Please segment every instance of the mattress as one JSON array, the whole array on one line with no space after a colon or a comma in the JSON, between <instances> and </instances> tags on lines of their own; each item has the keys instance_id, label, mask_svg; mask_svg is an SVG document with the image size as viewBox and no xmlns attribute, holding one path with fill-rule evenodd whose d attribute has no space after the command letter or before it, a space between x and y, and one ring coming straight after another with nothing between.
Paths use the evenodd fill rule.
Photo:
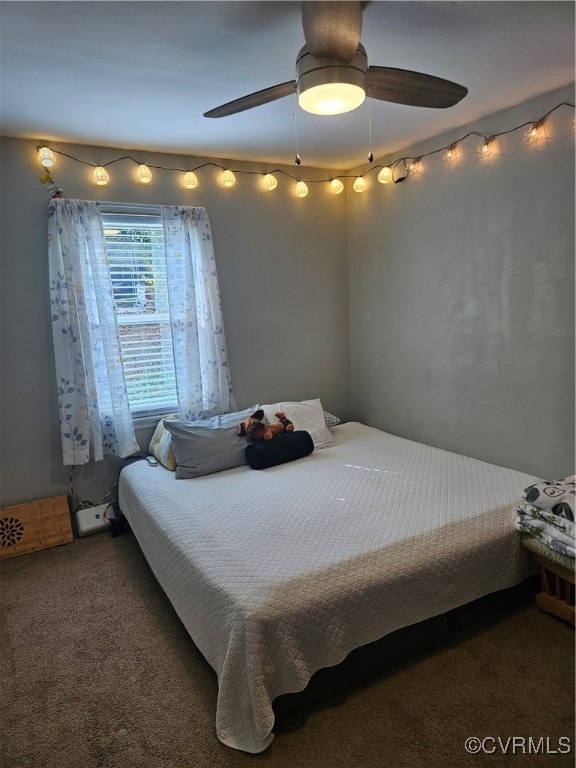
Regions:
<instances>
[{"instance_id":1,"label":"mattress","mask_svg":"<svg viewBox=\"0 0 576 768\"><path fill-rule=\"evenodd\" d=\"M225 745L251 753L261 752L273 741L273 701L278 695L302 690L316 670L338 664L354 649L388 634L522 581L533 570L514 526L515 510L523 488L539 478L407 440L355 422L333 427L334 445L291 463L259 471L243 466L191 480L176 480L170 471L139 461L121 471L118 501L152 570L194 642L218 675L216 734Z\"/></svg>"}]
</instances>

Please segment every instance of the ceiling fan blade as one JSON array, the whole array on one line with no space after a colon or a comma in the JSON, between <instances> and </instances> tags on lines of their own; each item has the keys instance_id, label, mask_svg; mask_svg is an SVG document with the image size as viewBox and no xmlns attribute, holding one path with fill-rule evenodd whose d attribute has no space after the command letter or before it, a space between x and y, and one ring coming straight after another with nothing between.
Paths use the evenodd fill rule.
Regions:
<instances>
[{"instance_id":1,"label":"ceiling fan blade","mask_svg":"<svg viewBox=\"0 0 576 768\"><path fill-rule=\"evenodd\" d=\"M425 74L407 70L387 67L369 66L366 77L366 86L367 94L372 98L412 106L435 108L447 108L455 105L468 93L468 89L451 81Z\"/></svg>"},{"instance_id":2,"label":"ceiling fan blade","mask_svg":"<svg viewBox=\"0 0 576 768\"><path fill-rule=\"evenodd\" d=\"M318 2L302 2L302 21L305 40L310 54L316 58L329 58L347 62L351 61L356 53L360 41L362 22L362 2L350 2L326 0Z\"/></svg>"},{"instance_id":3,"label":"ceiling fan blade","mask_svg":"<svg viewBox=\"0 0 576 768\"><path fill-rule=\"evenodd\" d=\"M232 101L204 113L204 117L217 118L227 116L265 104L284 97L295 92L297 83L293 80L264 89Z\"/></svg>"}]
</instances>

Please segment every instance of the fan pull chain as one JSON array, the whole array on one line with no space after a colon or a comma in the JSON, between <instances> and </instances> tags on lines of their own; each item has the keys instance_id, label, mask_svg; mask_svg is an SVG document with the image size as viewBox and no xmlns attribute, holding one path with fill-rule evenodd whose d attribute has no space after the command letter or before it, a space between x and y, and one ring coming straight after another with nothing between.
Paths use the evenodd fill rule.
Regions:
<instances>
[{"instance_id":1,"label":"fan pull chain","mask_svg":"<svg viewBox=\"0 0 576 768\"><path fill-rule=\"evenodd\" d=\"M374 158L372 151L372 123L371 100L370 95L368 95L368 148L369 150L367 159L368 163L372 163Z\"/></svg>"},{"instance_id":2,"label":"fan pull chain","mask_svg":"<svg viewBox=\"0 0 576 768\"><path fill-rule=\"evenodd\" d=\"M299 147L297 126L296 115L295 99L295 95L293 92L292 97L292 112L294 129L295 141L295 145L296 151L294 163L297 167L301 165L301 158L299 152Z\"/></svg>"}]
</instances>

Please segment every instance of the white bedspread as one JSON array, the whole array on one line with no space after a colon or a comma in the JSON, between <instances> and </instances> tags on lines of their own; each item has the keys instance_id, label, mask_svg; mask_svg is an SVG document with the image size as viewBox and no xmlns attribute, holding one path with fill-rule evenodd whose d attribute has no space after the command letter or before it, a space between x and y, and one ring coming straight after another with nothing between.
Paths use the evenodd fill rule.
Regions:
<instances>
[{"instance_id":1,"label":"white bedspread","mask_svg":"<svg viewBox=\"0 0 576 768\"><path fill-rule=\"evenodd\" d=\"M292 463L257 472L246 466L191 480L176 480L173 473L142 461L129 465L120 476L120 504L152 569L194 641L219 677L216 736L228 746L256 754L272 742L273 700L279 694L302 690L315 670L341 662L351 650L399 629L515 584L532 571L513 524L521 490L539 478L406 440L354 422L333 428L335 444Z\"/></svg>"}]
</instances>

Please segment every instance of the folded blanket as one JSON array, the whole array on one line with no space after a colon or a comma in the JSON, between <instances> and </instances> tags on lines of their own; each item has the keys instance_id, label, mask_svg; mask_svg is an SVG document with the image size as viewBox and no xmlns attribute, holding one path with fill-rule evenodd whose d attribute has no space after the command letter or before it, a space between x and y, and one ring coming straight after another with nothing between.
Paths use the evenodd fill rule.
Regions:
<instances>
[{"instance_id":1,"label":"folded blanket","mask_svg":"<svg viewBox=\"0 0 576 768\"><path fill-rule=\"evenodd\" d=\"M552 549L573 558L576 554L576 525L565 518L526 503L519 505L515 526L516 530L533 535Z\"/></svg>"},{"instance_id":2,"label":"folded blanket","mask_svg":"<svg viewBox=\"0 0 576 768\"><path fill-rule=\"evenodd\" d=\"M544 481L531 485L524 489L522 495L522 499L532 505L574 522L574 515L576 507L576 476L570 476L558 481Z\"/></svg>"},{"instance_id":3,"label":"folded blanket","mask_svg":"<svg viewBox=\"0 0 576 768\"><path fill-rule=\"evenodd\" d=\"M518 506L515 527L519 532L530 534L555 551L573 558L576 556L576 527L574 523L574 516L576 497L576 476L571 476L559 481L545 481L534 484L525 488L522 494L523 501Z\"/></svg>"}]
</instances>

